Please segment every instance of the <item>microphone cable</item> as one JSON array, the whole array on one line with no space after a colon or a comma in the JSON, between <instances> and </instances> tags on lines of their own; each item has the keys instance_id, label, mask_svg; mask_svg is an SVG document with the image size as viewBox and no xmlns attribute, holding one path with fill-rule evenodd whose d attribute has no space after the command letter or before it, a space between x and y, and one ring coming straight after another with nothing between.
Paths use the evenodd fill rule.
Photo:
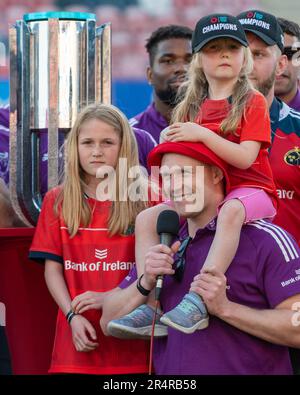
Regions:
<instances>
[{"instance_id":1,"label":"microphone cable","mask_svg":"<svg viewBox=\"0 0 300 395\"><path fill-rule=\"evenodd\" d=\"M178 233L180 225L179 215L173 210L163 210L159 215L157 221L157 225L156 229L157 233L160 237L160 243L170 247L173 239ZM159 302L161 290L163 285L163 275L159 275L157 278L155 290L155 308L152 325L150 344L149 376L152 374L153 350L154 342L154 336L156 319Z\"/></svg>"},{"instance_id":2,"label":"microphone cable","mask_svg":"<svg viewBox=\"0 0 300 395\"><path fill-rule=\"evenodd\" d=\"M149 370L148 374L151 375L152 373L153 355L154 337L155 326L157 313L159 302L158 298L157 300L156 298L155 305L154 315L153 317L151 334L150 343L150 347L149 366Z\"/></svg>"}]
</instances>

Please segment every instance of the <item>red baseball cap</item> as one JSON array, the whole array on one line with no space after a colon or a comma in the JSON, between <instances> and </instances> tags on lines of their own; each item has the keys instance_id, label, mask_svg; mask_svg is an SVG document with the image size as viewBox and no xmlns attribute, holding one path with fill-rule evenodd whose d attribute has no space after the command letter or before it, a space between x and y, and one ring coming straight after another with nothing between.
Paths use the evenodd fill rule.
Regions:
<instances>
[{"instance_id":1,"label":"red baseball cap","mask_svg":"<svg viewBox=\"0 0 300 395\"><path fill-rule=\"evenodd\" d=\"M221 159L212 151L203 144L198 142L197 143L191 142L165 142L158 145L149 153L148 158L148 165L150 169L152 165L160 167L161 165L163 155L167 153L175 153L183 155L189 157L193 158L201 162L215 166L221 169L224 175L226 182L226 189L228 193L230 186L228 171L228 165Z\"/></svg>"}]
</instances>

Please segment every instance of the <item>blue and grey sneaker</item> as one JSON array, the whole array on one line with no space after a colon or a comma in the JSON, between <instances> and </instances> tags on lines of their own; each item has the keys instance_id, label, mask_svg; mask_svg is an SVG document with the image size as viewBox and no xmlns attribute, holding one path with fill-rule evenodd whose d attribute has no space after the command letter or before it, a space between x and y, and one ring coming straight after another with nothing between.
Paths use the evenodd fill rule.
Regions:
<instances>
[{"instance_id":1,"label":"blue and grey sneaker","mask_svg":"<svg viewBox=\"0 0 300 395\"><path fill-rule=\"evenodd\" d=\"M165 313L161 318L160 321L164 324L187 334L192 334L196 329L200 330L206 328L209 322L209 318L206 307L201 297L197 293L191 292L186 294L182 300L175 308L170 311Z\"/></svg>"},{"instance_id":2,"label":"blue and grey sneaker","mask_svg":"<svg viewBox=\"0 0 300 395\"><path fill-rule=\"evenodd\" d=\"M134 310L130 313L118 319L113 320L108 323L107 330L110 335L122 339L150 339L151 335L152 327L152 323L155 310L150 305L144 304ZM168 335L168 328L159 321L162 315L162 311L158 311L155 324L154 337L158 338L160 337L164 337Z\"/></svg>"}]
</instances>

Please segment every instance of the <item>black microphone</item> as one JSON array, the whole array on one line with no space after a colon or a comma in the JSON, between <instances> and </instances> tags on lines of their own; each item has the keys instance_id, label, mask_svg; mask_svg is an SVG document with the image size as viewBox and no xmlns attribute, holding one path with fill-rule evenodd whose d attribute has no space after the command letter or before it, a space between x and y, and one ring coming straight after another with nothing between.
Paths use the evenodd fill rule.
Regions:
<instances>
[{"instance_id":1,"label":"black microphone","mask_svg":"<svg viewBox=\"0 0 300 395\"><path fill-rule=\"evenodd\" d=\"M178 233L180 225L179 215L173 210L163 210L159 215L157 221L157 232L160 237L160 243L166 245L170 247L173 239ZM157 279L155 291L155 301L159 300L160 294L162 288L163 282L163 275L158 275Z\"/></svg>"}]
</instances>

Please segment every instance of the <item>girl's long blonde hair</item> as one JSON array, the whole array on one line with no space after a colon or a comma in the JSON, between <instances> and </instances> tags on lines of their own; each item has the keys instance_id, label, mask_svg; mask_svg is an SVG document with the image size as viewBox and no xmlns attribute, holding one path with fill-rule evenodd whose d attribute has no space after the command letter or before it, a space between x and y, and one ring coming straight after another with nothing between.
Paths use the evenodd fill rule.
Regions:
<instances>
[{"instance_id":1,"label":"girl's long blonde hair","mask_svg":"<svg viewBox=\"0 0 300 395\"><path fill-rule=\"evenodd\" d=\"M183 84L181 86L178 93L178 103L172 114L171 123L180 122L194 121L199 113L199 109L202 103L208 96L208 92L209 86L201 64L201 51L194 54L188 72L188 80ZM239 123L244 112L248 100L253 90L253 88L248 78L249 73L252 71L253 65L252 55L248 47L243 47L244 51L244 63L237 81L233 89L232 96L232 104L231 109L227 117L221 122L221 131L225 134L230 133L234 133Z\"/></svg>"},{"instance_id":2,"label":"girl's long blonde hair","mask_svg":"<svg viewBox=\"0 0 300 395\"><path fill-rule=\"evenodd\" d=\"M61 206L61 212L71 237L75 236L80 226L87 227L91 222L93 213L87 200L84 196L85 176L84 172L80 165L78 151L78 137L82 126L87 120L97 119L102 121L113 127L120 138L120 145L119 158L127 158L127 180L128 188L133 184L134 180L128 177L128 170L134 166L139 166L138 151L137 144L134 133L131 128L125 115L113 105L100 104L96 103L88 106L79 114L75 123L69 134L65 143L65 161L64 176L61 190L55 205L56 214ZM108 223L108 230L110 235L121 234L125 234L129 228L133 227L138 213L148 207L148 202L146 198L136 201L132 201L127 197L126 201L120 201L119 180L120 171L118 162L116 169L116 200L112 202ZM146 176L140 174L139 180L142 190L148 182Z\"/></svg>"}]
</instances>

